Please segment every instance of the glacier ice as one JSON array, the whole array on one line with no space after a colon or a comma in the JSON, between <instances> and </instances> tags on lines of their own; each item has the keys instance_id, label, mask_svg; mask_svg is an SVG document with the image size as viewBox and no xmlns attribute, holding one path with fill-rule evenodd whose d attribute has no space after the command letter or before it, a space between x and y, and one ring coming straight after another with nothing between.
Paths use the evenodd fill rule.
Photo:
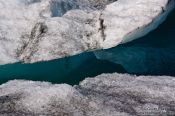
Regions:
<instances>
[{"instance_id":1,"label":"glacier ice","mask_svg":"<svg viewBox=\"0 0 175 116\"><path fill-rule=\"evenodd\" d=\"M169 1L167 4L167 8L166 8L162 6L165 2L165 1L159 3L155 3L158 1L147 0L149 1L143 1L137 0L135 4L133 1L126 0L118 0L118 1L106 7L105 11L101 14L104 20L103 24L105 28L104 33L105 38L102 44L103 48L107 49L108 48L115 47L116 45L116 41L119 45L120 44L126 43L138 38L144 36L150 32L151 31L155 29L165 20L167 16L174 8L175 4L174 0ZM148 2L152 2L152 4L157 4L157 6L153 6ZM154 18L155 15L158 15L158 18ZM149 5L150 8L152 9L146 9ZM161 12L156 12L161 9Z\"/></svg>"},{"instance_id":2,"label":"glacier ice","mask_svg":"<svg viewBox=\"0 0 175 116\"><path fill-rule=\"evenodd\" d=\"M131 75L114 73L115 74L105 74L92 78L88 78L83 81L78 85L72 86L65 84L53 84L46 82L39 82L20 80L16 80L0 85L0 115L7 116L11 115L15 116L24 115L46 115L57 116L61 115L74 116L121 116L141 115L149 112L150 115L158 116L161 115L175 115L175 78L166 76L135 76Z\"/></svg>"},{"instance_id":3,"label":"glacier ice","mask_svg":"<svg viewBox=\"0 0 175 116\"><path fill-rule=\"evenodd\" d=\"M132 0L132 2L129 0L94 0L77 0L79 1L71 0L1 0L0 3L0 49L0 64L4 64L17 62L34 63L32 62L44 61L61 58L74 55L81 53L85 51L93 51L93 50L110 48L122 43L126 38L129 32L129 37L135 38L141 36L134 36L138 34L145 35L139 31L149 28L151 29L147 29L150 31L157 26L157 22L160 23L160 19L164 19L174 5L174 0L147 0L143 1L137 0ZM150 28L153 23L154 26ZM156 22L156 26L154 25Z\"/></svg>"},{"instance_id":4,"label":"glacier ice","mask_svg":"<svg viewBox=\"0 0 175 116\"><path fill-rule=\"evenodd\" d=\"M56 0L58 1L54 1L51 3L51 7L50 10L51 8L52 17L62 16L68 11L74 9L78 9L79 5L78 7L78 3L77 5L74 1L70 0L59 0L61 1Z\"/></svg>"}]
</instances>

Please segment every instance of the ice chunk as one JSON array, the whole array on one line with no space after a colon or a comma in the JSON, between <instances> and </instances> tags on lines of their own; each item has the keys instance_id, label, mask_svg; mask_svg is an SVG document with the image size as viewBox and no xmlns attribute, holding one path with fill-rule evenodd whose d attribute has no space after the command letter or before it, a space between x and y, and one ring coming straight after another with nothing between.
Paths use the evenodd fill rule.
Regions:
<instances>
[{"instance_id":1,"label":"ice chunk","mask_svg":"<svg viewBox=\"0 0 175 116\"><path fill-rule=\"evenodd\" d=\"M0 3L0 49L0 64L3 64L21 61L28 63L51 60L79 54L86 51L90 51L100 49L104 49L114 47L121 43L126 42L146 34L160 24L169 12L174 6L174 0L131 0L94 0L50 0L1 0Z\"/></svg>"},{"instance_id":2,"label":"ice chunk","mask_svg":"<svg viewBox=\"0 0 175 116\"><path fill-rule=\"evenodd\" d=\"M103 48L105 48L105 49L114 47L117 45L129 42L140 37L142 37L149 33L151 31L155 29L165 20L167 16L173 9L175 5L175 4L174 0L172 0L166 3L168 7L164 7L163 4L165 4L166 0L162 1L158 0L151 1L153 0L143 1L137 0L135 2L128 0L119 0L116 2L112 3L112 4L107 6L107 7L102 14L102 16L104 20L103 22L104 32L103 31L104 40L102 43ZM159 17L153 18L153 17L157 15ZM154 5L157 4L157 6Z\"/></svg>"}]
</instances>

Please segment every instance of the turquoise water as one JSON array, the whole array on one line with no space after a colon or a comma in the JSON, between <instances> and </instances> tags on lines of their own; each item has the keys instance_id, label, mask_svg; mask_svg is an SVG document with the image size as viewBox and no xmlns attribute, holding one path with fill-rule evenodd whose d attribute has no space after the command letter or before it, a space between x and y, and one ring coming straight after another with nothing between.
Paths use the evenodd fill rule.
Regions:
<instances>
[{"instance_id":1,"label":"turquoise water","mask_svg":"<svg viewBox=\"0 0 175 116\"><path fill-rule=\"evenodd\" d=\"M104 52L102 57L106 57L105 60L100 60L96 58L93 52L84 53L74 56L51 61L31 64L22 64L20 63L4 65L0 66L0 83L3 83L9 80L18 79L22 79L40 81L49 81L53 83L67 83L72 85L77 84L81 81L86 77L93 77L103 73L110 73L114 72L123 73L127 73L143 75L170 75L175 76L175 9L169 16L167 20L158 28L154 31L144 37L126 44L118 46L114 48L107 50L101 50L97 52ZM132 54L128 57L122 56L122 54ZM107 57L106 53L110 53L113 55ZM138 67L142 67L143 71L141 72L141 68L135 68L137 64ZM141 52L143 52L147 55L142 56ZM143 66L142 62L146 62ZM139 58L139 61L135 60ZM149 70L143 70L147 68Z\"/></svg>"},{"instance_id":2,"label":"turquoise water","mask_svg":"<svg viewBox=\"0 0 175 116\"><path fill-rule=\"evenodd\" d=\"M0 83L3 83L9 80L18 79L23 79L39 81L49 81L53 83L60 83L77 84L81 81L86 77L93 77L102 73L109 73L116 72L117 69L120 73L125 72L123 68L119 65L106 61L97 60L94 55L93 53L84 53L82 54L71 57L64 58L47 62L42 62L31 64L20 64L22 63L11 64L0 66Z\"/></svg>"}]
</instances>

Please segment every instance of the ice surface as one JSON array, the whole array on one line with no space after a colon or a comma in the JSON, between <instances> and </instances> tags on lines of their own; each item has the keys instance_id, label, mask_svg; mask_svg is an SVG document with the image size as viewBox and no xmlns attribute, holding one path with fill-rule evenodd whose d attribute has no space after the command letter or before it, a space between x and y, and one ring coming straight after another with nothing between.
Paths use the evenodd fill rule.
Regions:
<instances>
[{"instance_id":1,"label":"ice surface","mask_svg":"<svg viewBox=\"0 0 175 116\"><path fill-rule=\"evenodd\" d=\"M103 48L107 49L108 48L115 47L116 43L121 44L126 43L139 38L140 37L144 36L150 32L151 31L155 29L165 20L167 16L173 9L175 5L175 4L174 0L172 0L167 3L167 7L162 6L166 1L167 0L162 1L162 2L154 0L155 1L150 0L144 1L136 0L135 3L132 1L118 0L117 2L111 3L113 4L107 6L105 10L102 14L103 19L104 17L104 23L103 21L104 27L104 40L102 43ZM157 15L159 16L156 18L152 18ZM147 7L151 7L148 10ZM157 11L161 10L161 12L157 12ZM157 4L157 6L153 5Z\"/></svg>"},{"instance_id":2,"label":"ice surface","mask_svg":"<svg viewBox=\"0 0 175 116\"><path fill-rule=\"evenodd\" d=\"M115 73L113 74L105 74L92 78L88 78L79 84L73 87L69 85L65 84L53 84L45 82L38 82L19 80L11 81L0 86L0 115L7 116L11 115L15 116L24 115L43 115L60 116L64 115L69 116L123 116L140 115L150 113L148 114L156 116L163 115L175 115L175 78L166 76L141 76L123 75Z\"/></svg>"}]
</instances>

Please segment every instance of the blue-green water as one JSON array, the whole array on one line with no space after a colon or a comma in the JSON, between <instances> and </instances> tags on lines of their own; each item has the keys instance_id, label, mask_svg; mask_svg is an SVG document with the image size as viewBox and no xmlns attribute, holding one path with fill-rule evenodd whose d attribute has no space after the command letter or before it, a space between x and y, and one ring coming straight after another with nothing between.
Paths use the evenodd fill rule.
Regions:
<instances>
[{"instance_id":1,"label":"blue-green water","mask_svg":"<svg viewBox=\"0 0 175 116\"><path fill-rule=\"evenodd\" d=\"M114 72L123 73L142 74L147 75L170 75L175 76L175 9L169 16L167 20L157 29L146 36L139 39L123 45L118 46L114 48L107 50L101 50L96 53L103 53L99 56L105 58L99 58L104 60L100 60L96 58L93 52L84 53L74 56L51 61L31 64L22 64L20 63L4 65L0 66L0 83L3 83L9 80L18 79L23 79L39 81L49 81L55 83L60 83L77 84L86 77L93 77L103 73L110 73ZM131 54L128 57L127 54Z\"/></svg>"},{"instance_id":2,"label":"blue-green water","mask_svg":"<svg viewBox=\"0 0 175 116\"><path fill-rule=\"evenodd\" d=\"M9 80L16 79L23 79L39 81L49 81L53 83L60 83L77 84L86 77L92 77L102 73L111 73L116 71L117 70L120 72L124 72L124 69L120 66L116 64L105 61L97 60L94 55L93 53L85 53L71 57L64 58L56 60L46 62L42 62L31 64L20 64L22 63L11 64L0 66L0 83L3 83Z\"/></svg>"}]
</instances>

